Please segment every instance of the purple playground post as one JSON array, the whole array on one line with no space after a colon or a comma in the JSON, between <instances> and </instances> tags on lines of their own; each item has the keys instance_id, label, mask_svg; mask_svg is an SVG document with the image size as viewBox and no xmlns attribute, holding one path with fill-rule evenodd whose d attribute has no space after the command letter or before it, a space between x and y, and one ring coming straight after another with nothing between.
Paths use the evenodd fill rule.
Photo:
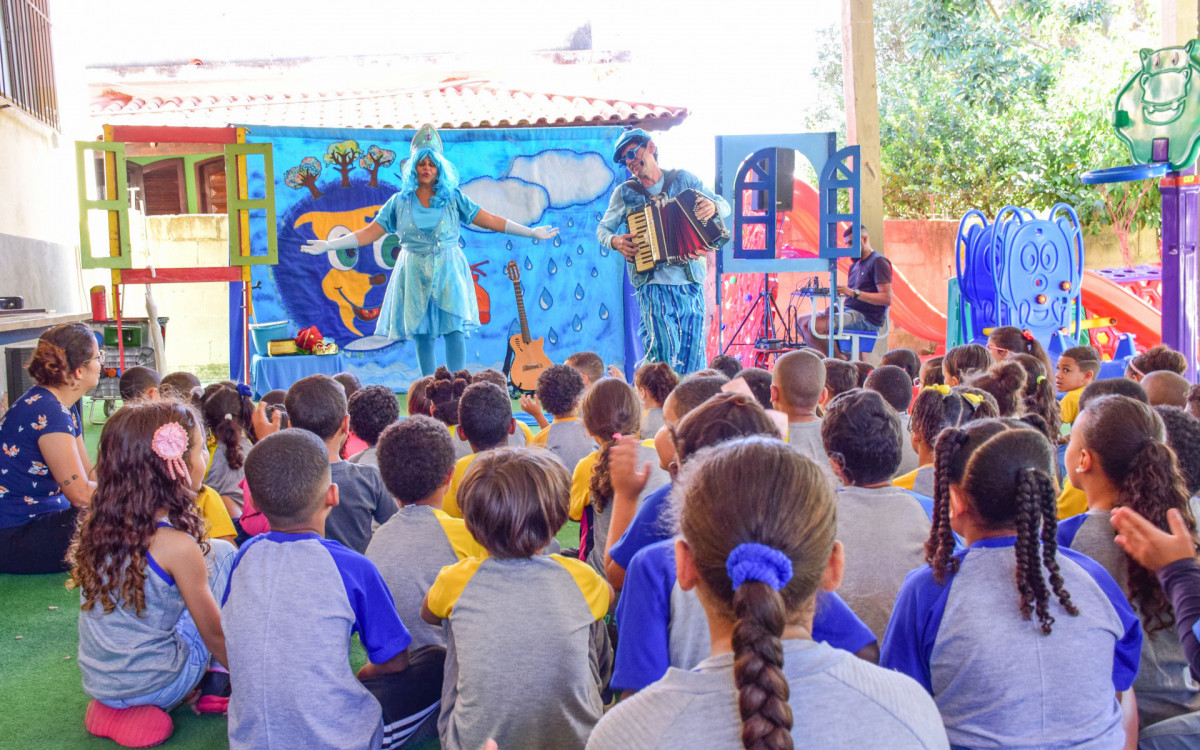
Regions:
<instances>
[{"instance_id":1,"label":"purple playground post","mask_svg":"<svg viewBox=\"0 0 1200 750\"><path fill-rule=\"evenodd\" d=\"M1179 172L1170 172L1160 180L1162 206L1162 342L1185 355L1188 365L1187 378L1194 383L1197 378L1197 336L1200 331L1200 269L1198 265L1197 237L1200 230L1200 185L1193 167Z\"/></svg>"}]
</instances>

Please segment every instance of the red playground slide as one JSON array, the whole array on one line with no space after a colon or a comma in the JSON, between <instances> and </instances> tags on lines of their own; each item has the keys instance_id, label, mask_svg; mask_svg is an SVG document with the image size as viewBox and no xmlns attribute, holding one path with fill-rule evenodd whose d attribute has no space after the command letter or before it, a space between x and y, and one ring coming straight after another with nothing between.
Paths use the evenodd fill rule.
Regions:
<instances>
[{"instance_id":1,"label":"red playground slide","mask_svg":"<svg viewBox=\"0 0 1200 750\"><path fill-rule=\"evenodd\" d=\"M889 310L889 321L892 326L939 345L944 345L946 335L947 317L936 308L909 283L901 271L893 266L893 303ZM843 281L849 269L850 259L839 260L839 273Z\"/></svg>"},{"instance_id":2,"label":"red playground slide","mask_svg":"<svg viewBox=\"0 0 1200 750\"><path fill-rule=\"evenodd\" d=\"M1139 349L1151 347L1161 343L1161 314L1149 304L1112 281L1090 270L1085 270L1081 294L1084 307L1090 315L1117 318L1116 327L1120 332L1135 334Z\"/></svg>"}]
</instances>

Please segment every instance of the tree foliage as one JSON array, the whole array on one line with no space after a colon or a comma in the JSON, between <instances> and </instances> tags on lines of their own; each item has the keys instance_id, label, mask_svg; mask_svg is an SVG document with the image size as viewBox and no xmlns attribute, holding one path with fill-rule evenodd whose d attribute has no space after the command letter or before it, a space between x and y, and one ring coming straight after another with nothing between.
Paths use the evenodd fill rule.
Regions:
<instances>
[{"instance_id":1,"label":"tree foliage","mask_svg":"<svg viewBox=\"0 0 1200 750\"><path fill-rule=\"evenodd\" d=\"M1137 184L1110 186L1108 192L1081 183L1078 175L1088 170L1131 163L1131 157L1117 140L1111 124L1116 92L1138 67L1138 48L1158 46L1154 4L1146 0L1124 3L1117 0L876 0L874 7L885 215L889 218L958 218L972 206L993 217L1005 204L1045 209L1060 201L1075 206L1085 226L1093 229L1112 220L1106 202L1143 188ZM841 30L835 28L823 31L817 75L824 93L819 111L814 108L808 125L844 131ZM1130 223L1131 230L1160 223L1158 191L1149 191Z\"/></svg>"},{"instance_id":2,"label":"tree foliage","mask_svg":"<svg viewBox=\"0 0 1200 750\"><path fill-rule=\"evenodd\" d=\"M378 187L378 172L380 168L390 165L394 162L396 155L394 151L384 149L376 145L371 145L367 150L366 155L359 159L358 165L370 173L369 187Z\"/></svg>"},{"instance_id":3,"label":"tree foliage","mask_svg":"<svg viewBox=\"0 0 1200 750\"><path fill-rule=\"evenodd\" d=\"M314 200L324 195L316 186L316 180L322 169L321 161L313 157L304 157L298 166L290 168L285 175L285 184L293 189L308 188Z\"/></svg>"},{"instance_id":4,"label":"tree foliage","mask_svg":"<svg viewBox=\"0 0 1200 750\"><path fill-rule=\"evenodd\" d=\"M325 163L333 165L340 171L342 179L341 187L350 187L349 173L354 166L356 161L363 153L358 144L355 140L349 139L329 145L324 158Z\"/></svg>"}]
</instances>

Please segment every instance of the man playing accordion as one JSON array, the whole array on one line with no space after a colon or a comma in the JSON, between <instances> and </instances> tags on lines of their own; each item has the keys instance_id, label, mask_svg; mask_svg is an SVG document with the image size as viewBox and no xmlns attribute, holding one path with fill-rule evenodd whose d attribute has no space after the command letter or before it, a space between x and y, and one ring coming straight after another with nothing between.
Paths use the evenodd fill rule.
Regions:
<instances>
[{"instance_id":1,"label":"man playing accordion","mask_svg":"<svg viewBox=\"0 0 1200 750\"><path fill-rule=\"evenodd\" d=\"M620 252L625 258L641 316L638 332L644 346L646 362L667 362L677 373L684 374L703 368L705 355L703 283L705 276L705 261L702 257L679 264L663 264L641 273L634 262L638 250L633 233L616 234L627 221L627 215L661 195L672 199L689 188L702 195L695 203L695 218L703 222L712 218L719 211L723 218L732 213L726 201L705 189L698 178L685 170L662 170L657 161L657 146L645 130L633 129L621 134L614 148L613 162L625 164L633 179L619 185L613 193L607 210L597 227L597 237L602 244Z\"/></svg>"}]
</instances>

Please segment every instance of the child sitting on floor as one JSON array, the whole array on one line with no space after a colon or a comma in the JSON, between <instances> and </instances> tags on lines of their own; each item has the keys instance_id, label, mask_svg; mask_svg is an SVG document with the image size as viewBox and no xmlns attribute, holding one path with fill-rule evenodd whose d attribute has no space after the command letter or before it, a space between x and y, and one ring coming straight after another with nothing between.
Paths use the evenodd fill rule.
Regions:
<instances>
[{"instance_id":1,"label":"child sitting on floor","mask_svg":"<svg viewBox=\"0 0 1200 750\"><path fill-rule=\"evenodd\" d=\"M707 657L710 649L710 634L702 606L694 591L683 591L678 584L674 539L668 539L651 544L634 554L616 610L619 639L611 686L628 694L659 680L669 667L692 669ZM757 435L779 438L776 426L755 401L741 394L721 393L705 402L683 419L676 432L678 459L683 466L692 455L707 447L744 436ZM812 637L877 662L876 638L836 595L830 592L818 597ZM637 495L639 483L633 439L623 439L613 450L615 493ZM662 523L674 525L668 518Z\"/></svg>"},{"instance_id":2,"label":"child sitting on floor","mask_svg":"<svg viewBox=\"0 0 1200 750\"><path fill-rule=\"evenodd\" d=\"M634 381L635 388L644 408L642 415L641 435L654 436L663 423L662 407L666 399L680 380L667 363L658 363L648 363L639 368L635 374Z\"/></svg>"},{"instance_id":3,"label":"child sitting on floor","mask_svg":"<svg viewBox=\"0 0 1200 750\"><path fill-rule=\"evenodd\" d=\"M965 383L968 379L976 374L987 371L993 362L991 355L984 346L977 344L966 344L951 348L942 359L942 382L951 387Z\"/></svg>"},{"instance_id":4,"label":"child sitting on floor","mask_svg":"<svg viewBox=\"0 0 1200 750\"><path fill-rule=\"evenodd\" d=\"M442 502L443 509L450 517L463 518L457 498L458 487L470 465L483 452L505 446L507 439L516 429L510 400L507 394L494 384L484 382L469 386L463 393L459 402L459 415L456 429L457 439L467 443L472 452L456 461L452 478Z\"/></svg>"},{"instance_id":5,"label":"child sitting on floor","mask_svg":"<svg viewBox=\"0 0 1200 750\"><path fill-rule=\"evenodd\" d=\"M824 365L825 377L824 385L825 393L820 400L821 404L828 403L841 394L857 387L858 377L858 370L852 363L833 358L824 358L822 361Z\"/></svg>"},{"instance_id":6,"label":"child sitting on floor","mask_svg":"<svg viewBox=\"0 0 1200 750\"><path fill-rule=\"evenodd\" d=\"M1181 353L1173 350L1165 344L1159 344L1134 357L1130 360L1124 376L1139 383L1149 372L1166 371L1182 375L1187 371L1187 358Z\"/></svg>"},{"instance_id":7,"label":"child sitting on floor","mask_svg":"<svg viewBox=\"0 0 1200 750\"><path fill-rule=\"evenodd\" d=\"M449 434L456 439L456 457L461 458L471 454L470 444L457 436L458 412L458 403L464 392L470 384L471 376L468 371L462 370L452 374L446 367L440 365L426 388L425 395L429 403L430 415L447 425Z\"/></svg>"},{"instance_id":8,"label":"child sitting on floor","mask_svg":"<svg viewBox=\"0 0 1200 750\"><path fill-rule=\"evenodd\" d=\"M932 357L923 363L920 370L919 379L921 387L944 384L944 374L942 368L944 357Z\"/></svg>"},{"instance_id":9,"label":"child sitting on floor","mask_svg":"<svg viewBox=\"0 0 1200 750\"><path fill-rule=\"evenodd\" d=\"M348 400L349 426L351 431L367 444L366 448L348 458L350 462L363 465L378 466L376 455L376 445L382 431L399 418L399 405L394 393L386 386L373 385L357 390Z\"/></svg>"},{"instance_id":10,"label":"child sitting on floor","mask_svg":"<svg viewBox=\"0 0 1200 750\"><path fill-rule=\"evenodd\" d=\"M388 492L376 467L351 463L340 458L340 452L349 434L347 403L342 386L327 375L314 374L297 381L288 389L285 405L292 426L315 433L327 446L333 482L338 486L339 503L330 512L325 522L325 535L360 553L365 552L372 535L372 522L384 523L398 510L396 502Z\"/></svg>"},{"instance_id":11,"label":"child sitting on floor","mask_svg":"<svg viewBox=\"0 0 1200 750\"><path fill-rule=\"evenodd\" d=\"M1099 564L1072 550L1056 549L1054 505L1054 453L1041 433L1016 420L990 419L946 431L937 439L935 515L927 546L929 564L910 574L899 594L882 648L881 665L904 672L920 682L935 699L953 747L1124 747L1120 693L1129 689L1137 672L1141 638L1139 622L1119 588ZM958 534L967 548L956 552Z\"/></svg>"},{"instance_id":12,"label":"child sitting on floor","mask_svg":"<svg viewBox=\"0 0 1200 750\"><path fill-rule=\"evenodd\" d=\"M880 367L891 365L901 367L915 384L919 384L920 372L922 368L920 359L916 352L911 349L900 348L887 351L881 359Z\"/></svg>"},{"instance_id":13,"label":"child sitting on floor","mask_svg":"<svg viewBox=\"0 0 1200 750\"><path fill-rule=\"evenodd\" d=\"M1021 393L1022 408L1025 414L1037 414L1046 424L1046 436L1054 444L1061 432L1061 409L1055 395L1053 384L1041 359L1032 354L1009 354L1009 360L1021 365L1026 373L1026 381Z\"/></svg>"},{"instance_id":14,"label":"child sitting on floor","mask_svg":"<svg viewBox=\"0 0 1200 750\"><path fill-rule=\"evenodd\" d=\"M721 393L726 380L723 376L702 376L692 375L679 384L668 397L663 407L664 425L652 438L660 469L668 474L669 480L657 489L643 496L642 488L630 495L614 492L608 535L609 547L605 557L605 573L610 583L619 591L622 587L626 569L635 553L642 548L660 540L672 538L675 532L673 523L664 523L664 517L668 511L671 480L677 472L678 466L675 444L675 431L686 416L709 399Z\"/></svg>"},{"instance_id":15,"label":"child sitting on floor","mask_svg":"<svg viewBox=\"0 0 1200 750\"><path fill-rule=\"evenodd\" d=\"M251 451L246 464L247 480L255 501L270 521L271 531L246 542L237 555L222 610L222 621L229 636L229 662L232 680L228 733L230 748L363 748L396 747L433 738L433 716L437 714L444 650L437 648L410 650L411 636L396 613L390 592L373 562L324 536L325 525L339 501L339 487L331 482L331 446L307 430L285 429L265 437ZM369 662L355 675L349 665L352 632L358 635ZM329 376L315 375L321 382L344 400L343 391Z\"/></svg>"},{"instance_id":16,"label":"child sitting on floor","mask_svg":"<svg viewBox=\"0 0 1200 750\"><path fill-rule=\"evenodd\" d=\"M934 497L934 472L933 462L937 436L946 428L960 426L977 418L976 414L982 402L978 397L968 398L960 391L944 386L927 386L922 388L912 406L909 428L909 441L918 456L918 468L893 480L894 485L927 497Z\"/></svg>"},{"instance_id":17,"label":"child sitting on floor","mask_svg":"<svg viewBox=\"0 0 1200 750\"><path fill-rule=\"evenodd\" d=\"M1024 368L1018 363L1010 361L1003 361L991 365L986 372L977 374L968 380L969 386L990 393L997 403L998 417L1018 417L1024 413L1022 395L1027 377Z\"/></svg>"},{"instance_id":18,"label":"child sitting on floor","mask_svg":"<svg viewBox=\"0 0 1200 750\"><path fill-rule=\"evenodd\" d=\"M821 418L817 416L818 407L827 402L831 390L828 384L833 383L835 390L844 386L849 390L849 381L837 384L838 370L846 369L833 364L841 361L829 359L823 360L807 349L785 353L776 360L771 389L772 407L788 416L787 443L801 454L812 460L825 472L832 484L837 480L829 466L828 457L821 439ZM832 365L834 372L828 370Z\"/></svg>"},{"instance_id":19,"label":"child sitting on floor","mask_svg":"<svg viewBox=\"0 0 1200 750\"><path fill-rule=\"evenodd\" d=\"M445 683L439 728L442 748L475 750L492 738L500 748L547 748L581 750L602 712L601 689L607 678L604 667L609 661L602 619L609 610L614 593L601 577L580 561L541 553L566 520L570 477L555 456L542 450L501 448L481 455L462 478L461 499L467 530L487 549L488 558L468 558L441 571L424 601L422 617L433 626L446 625L447 641Z\"/></svg>"},{"instance_id":20,"label":"child sitting on floor","mask_svg":"<svg viewBox=\"0 0 1200 750\"><path fill-rule=\"evenodd\" d=\"M907 573L924 563L924 544L929 534L932 500L892 486L891 479L900 461L902 439L898 417L877 392L855 389L833 400L822 423L822 439L831 463L843 485L837 496L837 537L846 549L846 570L840 595L882 641L894 600Z\"/></svg>"},{"instance_id":21,"label":"child sitting on floor","mask_svg":"<svg viewBox=\"0 0 1200 750\"><path fill-rule=\"evenodd\" d=\"M85 692L93 697L84 720L88 731L128 747L146 747L164 742L174 725L166 712L187 700L194 703L200 697L193 692L209 668L211 658L226 665L226 646L217 603L225 589L236 548L222 540L205 541L205 528L194 504L208 458L201 419L192 407L176 401L143 401L122 406L106 423L101 433L96 488L68 554L73 584L80 592L78 660Z\"/></svg>"},{"instance_id":22,"label":"child sitting on floor","mask_svg":"<svg viewBox=\"0 0 1200 750\"><path fill-rule=\"evenodd\" d=\"M203 391L201 382L194 374L184 371L176 371L163 377L159 384L160 395L177 398L183 400L188 400L193 397L195 389L200 389L201 395Z\"/></svg>"},{"instance_id":23,"label":"child sitting on floor","mask_svg":"<svg viewBox=\"0 0 1200 750\"><path fill-rule=\"evenodd\" d=\"M249 386L226 381L210 385L205 389L202 404L202 412L207 429L216 442L205 482L220 495L231 517L236 519L242 515L243 495L240 483L244 476L243 465L245 456L253 445L251 438L255 435L251 420L255 409Z\"/></svg>"},{"instance_id":24,"label":"child sitting on floor","mask_svg":"<svg viewBox=\"0 0 1200 750\"><path fill-rule=\"evenodd\" d=\"M585 383L585 389L605 376L605 367L602 359L595 352L583 351L568 356L564 362L565 365L572 367L579 372Z\"/></svg>"},{"instance_id":25,"label":"child sitting on floor","mask_svg":"<svg viewBox=\"0 0 1200 750\"><path fill-rule=\"evenodd\" d=\"M442 510L442 502L455 468L453 445L442 424L433 418L417 415L388 427L378 441L379 467L385 484L399 503L400 511L375 531L366 554L379 569L395 600L397 611L412 635L414 646L446 645L444 632L427 624L420 618L421 602L441 569L467 557L486 556L486 551L473 539L460 518L452 518Z\"/></svg>"},{"instance_id":26,"label":"child sitting on floor","mask_svg":"<svg viewBox=\"0 0 1200 750\"><path fill-rule=\"evenodd\" d=\"M1090 346L1078 346L1067 349L1058 358L1055 382L1057 390L1065 394L1060 401L1062 423L1069 429L1080 412L1079 401L1084 389L1098 376L1101 361L1098 352Z\"/></svg>"},{"instance_id":27,"label":"child sitting on floor","mask_svg":"<svg viewBox=\"0 0 1200 750\"><path fill-rule=\"evenodd\" d=\"M537 381L537 403L552 415L553 421L545 427L530 441L530 445L544 447L556 454L569 470L573 470L580 460L597 448L594 440L589 436L578 415L580 399L585 389L582 377L577 370L566 365L551 365L540 374Z\"/></svg>"},{"instance_id":28,"label":"child sitting on floor","mask_svg":"<svg viewBox=\"0 0 1200 750\"><path fill-rule=\"evenodd\" d=\"M908 412L913 400L913 387L911 379L902 367L890 365L884 365L872 372L868 377L865 384L865 389L877 391L897 414L900 421L902 437L910 434L910 416ZM911 440L902 439L901 462L896 471L898 475L907 474L919 468L919 458Z\"/></svg>"},{"instance_id":29,"label":"child sitting on floor","mask_svg":"<svg viewBox=\"0 0 1200 750\"><path fill-rule=\"evenodd\" d=\"M140 366L134 366L125 370L121 375L119 381L119 390L122 401L127 402L139 399L154 399L159 397L159 389L162 379L159 373L151 368Z\"/></svg>"},{"instance_id":30,"label":"child sitting on floor","mask_svg":"<svg viewBox=\"0 0 1200 750\"><path fill-rule=\"evenodd\" d=\"M509 387L507 377L501 372L493 368L485 368L473 374L471 380L471 384L486 382L494 384L507 393ZM515 420L516 429L508 436L507 445L511 447L525 447L534 436L534 434L530 427L520 420Z\"/></svg>"},{"instance_id":31,"label":"child sitting on floor","mask_svg":"<svg viewBox=\"0 0 1200 750\"><path fill-rule=\"evenodd\" d=\"M1125 396L1106 396L1091 401L1077 419L1066 454L1066 465L1072 484L1086 492L1088 511L1061 522L1057 534L1058 545L1081 552L1101 564L1119 585L1141 618L1144 634L1140 669L1134 684L1141 730L1151 736L1165 728L1151 725L1200 710L1200 690L1190 678L1182 645L1174 629L1174 614L1169 601L1152 572L1124 554L1115 543L1111 516L1116 507L1129 507L1160 527L1166 527L1168 510L1178 509L1194 539L1195 523L1174 452L1164 442L1165 432L1162 420L1151 407ZM1200 714L1189 720L1172 720L1169 734L1192 745L1200 741Z\"/></svg>"},{"instance_id":32,"label":"child sitting on floor","mask_svg":"<svg viewBox=\"0 0 1200 750\"><path fill-rule=\"evenodd\" d=\"M676 544L678 579L683 589L696 589L711 631L711 655L692 671L670 669L662 679L619 704L599 722L587 746L593 750L636 750L640 748L788 748L792 747L930 749L947 748L944 731L932 701L910 680L811 639L818 590L835 590L841 577L844 552L835 538L834 498L827 481L814 464L778 440L756 436L721 443L692 457L681 478L680 525L683 539Z\"/></svg>"},{"instance_id":33,"label":"child sitting on floor","mask_svg":"<svg viewBox=\"0 0 1200 750\"><path fill-rule=\"evenodd\" d=\"M578 462L574 469L571 487L569 516L572 520L581 521L579 558L586 561L602 574L609 538L613 491L608 459L609 450L617 438L628 435L639 436L641 417L640 403L632 387L617 378L602 378L585 391L581 407L581 414L584 426L599 448ZM638 502L669 481L669 475L659 467L653 440L644 440L638 450L641 462L650 464L649 475Z\"/></svg>"}]
</instances>

